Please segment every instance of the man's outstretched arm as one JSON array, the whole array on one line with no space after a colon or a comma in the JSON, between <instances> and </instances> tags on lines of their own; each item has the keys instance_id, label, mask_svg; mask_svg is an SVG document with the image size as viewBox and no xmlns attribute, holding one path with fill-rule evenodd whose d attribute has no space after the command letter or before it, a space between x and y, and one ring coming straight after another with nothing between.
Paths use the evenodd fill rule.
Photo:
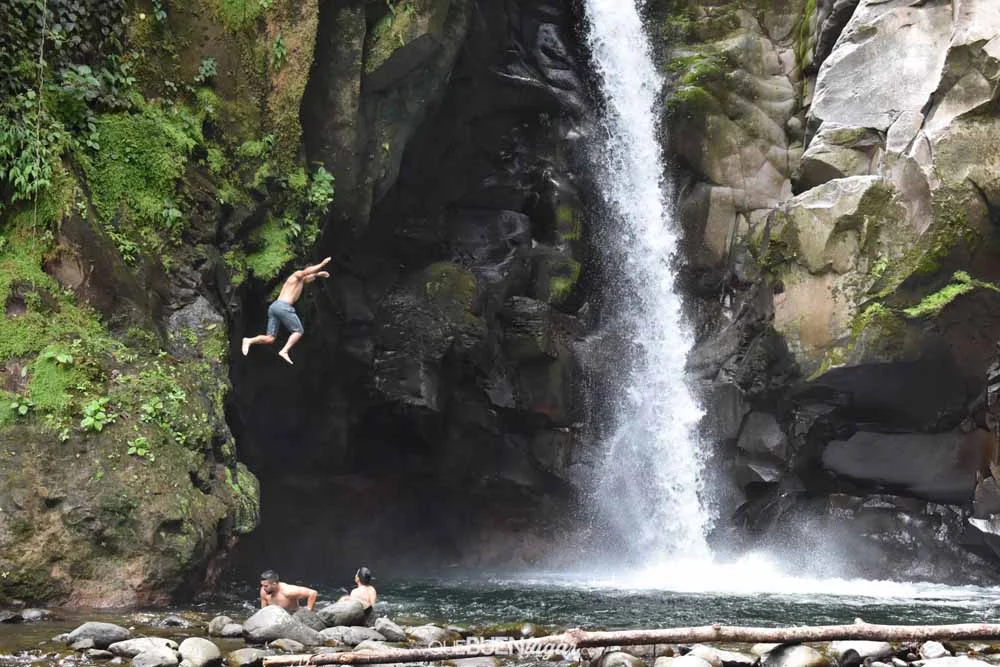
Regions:
<instances>
[{"instance_id":1,"label":"man's outstretched arm","mask_svg":"<svg viewBox=\"0 0 1000 667\"><path fill-rule=\"evenodd\" d=\"M332 258L331 257L327 257L319 263L315 265L311 265L304 268L301 272L304 277L318 273L322 270L324 266L330 262Z\"/></svg>"}]
</instances>

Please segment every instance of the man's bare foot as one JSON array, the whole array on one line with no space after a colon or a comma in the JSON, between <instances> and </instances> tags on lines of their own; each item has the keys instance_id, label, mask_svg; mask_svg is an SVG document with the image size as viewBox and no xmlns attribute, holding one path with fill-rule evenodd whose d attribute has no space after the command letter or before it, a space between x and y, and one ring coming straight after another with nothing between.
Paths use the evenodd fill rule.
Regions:
<instances>
[{"instance_id":1,"label":"man's bare foot","mask_svg":"<svg viewBox=\"0 0 1000 667\"><path fill-rule=\"evenodd\" d=\"M290 358L287 351L283 350L282 350L277 354L291 365L294 365L292 360Z\"/></svg>"},{"instance_id":2,"label":"man's bare foot","mask_svg":"<svg viewBox=\"0 0 1000 667\"><path fill-rule=\"evenodd\" d=\"M242 338L242 354L247 357L250 347L250 338Z\"/></svg>"}]
</instances>

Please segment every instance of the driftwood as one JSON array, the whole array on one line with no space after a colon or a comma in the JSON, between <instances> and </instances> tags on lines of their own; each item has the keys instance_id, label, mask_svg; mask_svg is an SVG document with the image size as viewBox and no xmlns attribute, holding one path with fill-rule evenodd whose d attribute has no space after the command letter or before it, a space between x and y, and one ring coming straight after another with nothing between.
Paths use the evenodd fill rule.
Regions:
<instances>
[{"instance_id":1,"label":"driftwood","mask_svg":"<svg viewBox=\"0 0 1000 667\"><path fill-rule=\"evenodd\" d=\"M306 665L403 663L450 660L488 655L538 655L594 647L646 645L666 643L699 643L722 642L747 643L792 643L840 640L918 641L1000 638L1000 624L908 625L883 625L857 623L846 625L789 627L777 628L726 626L718 625L652 630L600 631L568 630L560 634L529 639L502 641L485 639L477 642L409 649L274 656L264 658L264 667L290 667Z\"/></svg>"}]
</instances>

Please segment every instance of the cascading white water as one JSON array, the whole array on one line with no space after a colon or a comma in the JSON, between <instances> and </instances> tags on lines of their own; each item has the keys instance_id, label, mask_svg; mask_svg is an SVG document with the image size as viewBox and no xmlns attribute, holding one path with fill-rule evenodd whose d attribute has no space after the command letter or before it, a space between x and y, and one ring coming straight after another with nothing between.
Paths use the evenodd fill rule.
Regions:
<instances>
[{"instance_id":1,"label":"cascading white water","mask_svg":"<svg viewBox=\"0 0 1000 667\"><path fill-rule=\"evenodd\" d=\"M613 432L603 449L607 454L596 481L596 508L634 555L647 564L704 558L710 554L705 539L710 517L701 500L703 456L693 430L702 414L685 381L685 360L692 343L683 321L680 297L676 292L671 261L680 234L672 214L659 141L660 94L663 83L655 68L637 0L585 0L587 40L603 94L602 140L595 156L599 187L609 215L602 231L609 284L608 306L627 350L620 351L628 368L622 391L615 393Z\"/></svg>"}]
</instances>

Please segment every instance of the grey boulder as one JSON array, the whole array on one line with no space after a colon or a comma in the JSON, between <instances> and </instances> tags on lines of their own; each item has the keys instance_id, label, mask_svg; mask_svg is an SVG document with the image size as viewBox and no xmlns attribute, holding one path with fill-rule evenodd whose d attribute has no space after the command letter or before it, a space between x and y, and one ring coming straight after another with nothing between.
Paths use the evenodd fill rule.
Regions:
<instances>
[{"instance_id":1,"label":"grey boulder","mask_svg":"<svg viewBox=\"0 0 1000 667\"><path fill-rule=\"evenodd\" d=\"M234 623L233 619L225 615L221 615L213 618L208 624L207 631L210 636L221 636L222 630L225 626Z\"/></svg>"},{"instance_id":2,"label":"grey boulder","mask_svg":"<svg viewBox=\"0 0 1000 667\"><path fill-rule=\"evenodd\" d=\"M88 639L93 640L93 648L105 649L112 644L127 639L131 636L129 630L115 624L100 622L86 622L69 633L68 643L74 644L81 640Z\"/></svg>"},{"instance_id":3,"label":"grey boulder","mask_svg":"<svg viewBox=\"0 0 1000 667\"><path fill-rule=\"evenodd\" d=\"M363 604L356 600L342 600L337 602L330 604L318 610L317 613L327 626L346 626L363 625L365 620L365 609Z\"/></svg>"},{"instance_id":4,"label":"grey boulder","mask_svg":"<svg viewBox=\"0 0 1000 667\"><path fill-rule=\"evenodd\" d=\"M891 644L887 642L871 641L835 641L830 643L830 653L841 660L848 650L854 650L862 660L869 658L877 660L891 657L893 651Z\"/></svg>"},{"instance_id":5,"label":"grey boulder","mask_svg":"<svg viewBox=\"0 0 1000 667\"><path fill-rule=\"evenodd\" d=\"M292 639L282 638L268 643L268 648L276 649L288 653L301 653L306 648L303 644Z\"/></svg>"},{"instance_id":6,"label":"grey boulder","mask_svg":"<svg viewBox=\"0 0 1000 667\"><path fill-rule=\"evenodd\" d=\"M221 662L222 658L221 652L215 643L206 639L199 637L189 637L182 641L178 649L183 661L190 664L193 667L205 667L216 664Z\"/></svg>"},{"instance_id":7,"label":"grey boulder","mask_svg":"<svg viewBox=\"0 0 1000 667\"><path fill-rule=\"evenodd\" d=\"M176 667L179 662L176 651L166 646L158 646L158 647L139 653L132 658L132 663L133 667Z\"/></svg>"},{"instance_id":8,"label":"grey boulder","mask_svg":"<svg viewBox=\"0 0 1000 667\"><path fill-rule=\"evenodd\" d=\"M262 667L264 657L272 654L272 652L254 648L243 648L231 652L227 655L226 662L229 667Z\"/></svg>"},{"instance_id":9,"label":"grey boulder","mask_svg":"<svg viewBox=\"0 0 1000 667\"><path fill-rule=\"evenodd\" d=\"M398 625L386 617L379 617L374 624L374 629L379 633L387 640L397 642L406 641L407 637L405 631Z\"/></svg>"},{"instance_id":10,"label":"grey boulder","mask_svg":"<svg viewBox=\"0 0 1000 667\"><path fill-rule=\"evenodd\" d=\"M255 642L262 643L284 638L295 640L307 646L316 646L324 643L320 633L308 627L294 618L283 609L272 605L259 610L243 624L244 634L248 640Z\"/></svg>"},{"instance_id":11,"label":"grey boulder","mask_svg":"<svg viewBox=\"0 0 1000 667\"><path fill-rule=\"evenodd\" d=\"M830 660L814 649L804 645L781 645L768 652L762 660L763 667L830 667Z\"/></svg>"},{"instance_id":12,"label":"grey boulder","mask_svg":"<svg viewBox=\"0 0 1000 667\"><path fill-rule=\"evenodd\" d=\"M109 651L115 655L125 657L132 658L141 653L165 647L171 650L176 650L178 647L177 643L171 640L157 637L142 637L115 642L107 647Z\"/></svg>"}]
</instances>

